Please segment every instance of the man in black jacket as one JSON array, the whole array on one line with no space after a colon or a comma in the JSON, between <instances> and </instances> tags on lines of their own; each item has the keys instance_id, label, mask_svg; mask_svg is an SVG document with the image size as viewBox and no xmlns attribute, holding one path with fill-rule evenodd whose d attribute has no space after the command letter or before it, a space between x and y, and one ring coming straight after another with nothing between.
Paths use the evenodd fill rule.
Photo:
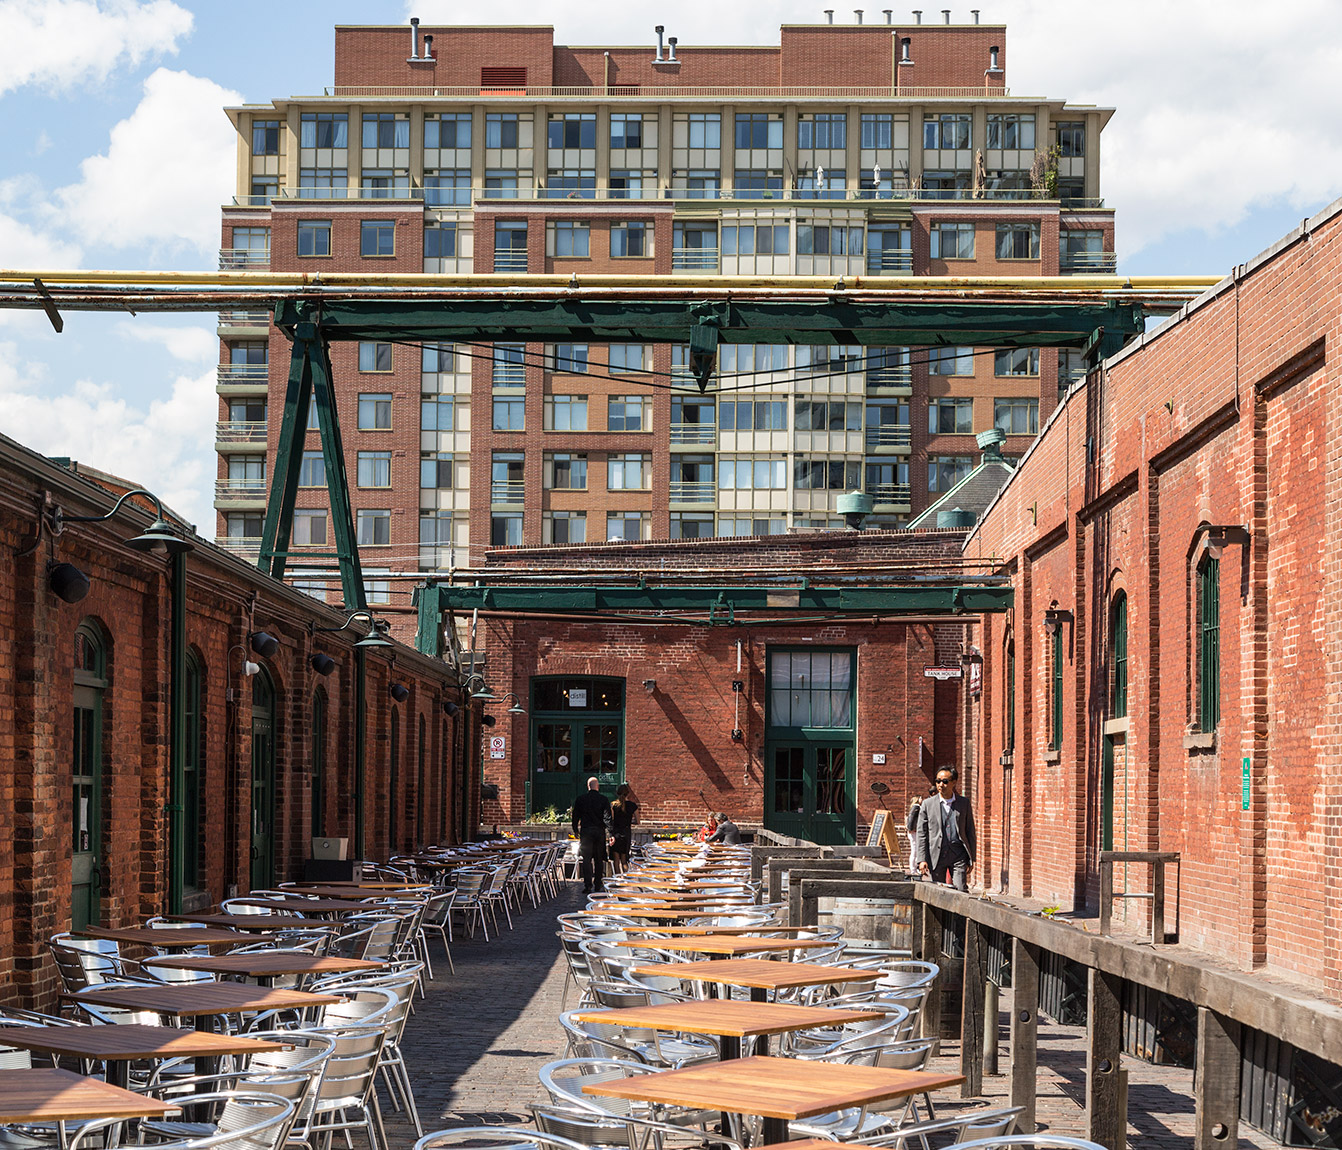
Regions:
<instances>
[{"instance_id":1,"label":"man in black jacket","mask_svg":"<svg viewBox=\"0 0 1342 1150\"><path fill-rule=\"evenodd\" d=\"M717 830L704 841L711 843L722 843L726 845L741 845L742 840L739 828L730 818L726 812L720 812L716 814Z\"/></svg>"},{"instance_id":2,"label":"man in black jacket","mask_svg":"<svg viewBox=\"0 0 1342 1150\"><path fill-rule=\"evenodd\" d=\"M579 852L585 893L604 891L604 866L606 858L606 847L612 831L612 807L610 802L599 790L599 779L593 777L588 779L586 792L576 799L571 812L573 829L579 840Z\"/></svg>"}]
</instances>

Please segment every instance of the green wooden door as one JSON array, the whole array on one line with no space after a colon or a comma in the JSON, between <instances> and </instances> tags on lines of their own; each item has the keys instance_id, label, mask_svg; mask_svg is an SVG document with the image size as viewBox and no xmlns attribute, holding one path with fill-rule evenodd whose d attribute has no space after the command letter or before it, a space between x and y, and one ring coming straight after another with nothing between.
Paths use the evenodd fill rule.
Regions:
<instances>
[{"instance_id":1,"label":"green wooden door","mask_svg":"<svg viewBox=\"0 0 1342 1150\"><path fill-rule=\"evenodd\" d=\"M101 796L102 784L101 693L95 688L77 685L74 690L72 783L73 787L73 822L71 928L77 930L99 922L101 877Z\"/></svg>"},{"instance_id":2,"label":"green wooden door","mask_svg":"<svg viewBox=\"0 0 1342 1150\"><path fill-rule=\"evenodd\" d=\"M251 776L251 854L250 885L252 889L264 889L272 886L274 869L274 843L273 838L275 767L274 728L274 692L268 675L263 667L252 679Z\"/></svg>"},{"instance_id":3,"label":"green wooden door","mask_svg":"<svg viewBox=\"0 0 1342 1150\"><path fill-rule=\"evenodd\" d=\"M623 680L583 678L536 679L532 685L530 777L530 811L541 811L553 807L561 812L569 808L593 775L599 778L602 792L613 798L616 787L624 780L623 702L624 686Z\"/></svg>"}]
</instances>

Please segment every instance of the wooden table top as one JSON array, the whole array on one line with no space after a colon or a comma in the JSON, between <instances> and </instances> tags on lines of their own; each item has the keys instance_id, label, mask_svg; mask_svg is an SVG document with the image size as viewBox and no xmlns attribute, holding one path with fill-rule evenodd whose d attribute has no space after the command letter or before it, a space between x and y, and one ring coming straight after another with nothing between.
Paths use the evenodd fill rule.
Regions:
<instances>
[{"instance_id":1,"label":"wooden table top","mask_svg":"<svg viewBox=\"0 0 1342 1150\"><path fill-rule=\"evenodd\" d=\"M252 1054L286 1049L283 1043L266 1040L179 1028L129 1024L119 1025L10 1027L0 1028L0 1044L44 1053L104 1060L130 1060L155 1057L200 1057L230 1054Z\"/></svg>"},{"instance_id":2,"label":"wooden table top","mask_svg":"<svg viewBox=\"0 0 1342 1150\"><path fill-rule=\"evenodd\" d=\"M657 938L649 936L616 940L614 945L631 948L648 948L681 952L732 955L776 951L788 951L799 948L832 947L832 942L816 939L758 938L736 935L706 935L694 938Z\"/></svg>"},{"instance_id":3,"label":"wooden table top","mask_svg":"<svg viewBox=\"0 0 1342 1150\"><path fill-rule=\"evenodd\" d=\"M100 988L96 986L74 993L62 994L63 999L137 1010L154 1011L179 1017L190 1017L240 1012L336 1004L344 1000L339 996L229 982L198 982L126 987Z\"/></svg>"},{"instance_id":4,"label":"wooden table top","mask_svg":"<svg viewBox=\"0 0 1342 1150\"><path fill-rule=\"evenodd\" d=\"M676 977L684 980L708 982L762 989L776 989L849 982L873 982L880 977L881 972L848 967L789 962L752 958L732 958L683 963L661 963L635 968L635 973Z\"/></svg>"},{"instance_id":5,"label":"wooden table top","mask_svg":"<svg viewBox=\"0 0 1342 1150\"><path fill-rule=\"evenodd\" d=\"M369 911L368 903L348 898L313 898L295 897L283 899L258 899L256 905L276 908L285 912L292 912L298 914L323 913L357 913Z\"/></svg>"},{"instance_id":6,"label":"wooden table top","mask_svg":"<svg viewBox=\"0 0 1342 1150\"><path fill-rule=\"evenodd\" d=\"M231 927L240 931L261 931L272 932L278 930L311 929L332 930L336 924L329 920L283 915L271 915L215 913L211 914L167 916L176 921L184 921L216 926Z\"/></svg>"},{"instance_id":7,"label":"wooden table top","mask_svg":"<svg viewBox=\"0 0 1342 1150\"><path fill-rule=\"evenodd\" d=\"M0 1069L0 1123L74 1121L107 1118L162 1116L177 1111L177 1106L112 1086L62 1069Z\"/></svg>"},{"instance_id":8,"label":"wooden table top","mask_svg":"<svg viewBox=\"0 0 1342 1150\"><path fill-rule=\"evenodd\" d=\"M785 1058L756 1056L723 1062L704 1063L687 1068L631 1077L582 1087L586 1094L792 1120L956 1085L964 1081L964 1076Z\"/></svg>"},{"instance_id":9,"label":"wooden table top","mask_svg":"<svg viewBox=\"0 0 1342 1150\"><path fill-rule=\"evenodd\" d=\"M333 973L382 968L385 964L377 961L330 956L316 956L305 952L283 951L260 951L216 956L204 955L192 955L152 960L152 966L261 977L304 974Z\"/></svg>"},{"instance_id":10,"label":"wooden table top","mask_svg":"<svg viewBox=\"0 0 1342 1150\"><path fill-rule=\"evenodd\" d=\"M788 927L772 925L759 925L746 927L706 926L669 926L643 929L655 931L655 935L649 933L648 937L673 936L693 936L716 935L724 936L759 935L763 936L786 935L796 935L805 931L814 931L816 927Z\"/></svg>"},{"instance_id":11,"label":"wooden table top","mask_svg":"<svg viewBox=\"0 0 1342 1150\"><path fill-rule=\"evenodd\" d=\"M847 1023L885 1018L884 1012L751 1002L723 999L675 1002L625 1008L587 1010L576 1014L578 1020L677 1032L742 1038L752 1036L773 1035L815 1027L843 1025Z\"/></svg>"},{"instance_id":12,"label":"wooden table top","mask_svg":"<svg viewBox=\"0 0 1342 1150\"><path fill-rule=\"evenodd\" d=\"M696 918L711 917L715 914L731 913L688 908L674 910L662 908L642 909L635 907L623 907L616 909L612 906L608 905L604 907L590 909L576 913L587 915L617 916L652 921L667 921L672 922L691 917Z\"/></svg>"},{"instance_id":13,"label":"wooden table top","mask_svg":"<svg viewBox=\"0 0 1342 1150\"><path fill-rule=\"evenodd\" d=\"M74 932L81 936L108 940L163 949L185 949L200 946L232 946L273 941L274 935L261 935L205 926L173 928L138 927L112 928L90 926Z\"/></svg>"},{"instance_id":14,"label":"wooden table top","mask_svg":"<svg viewBox=\"0 0 1342 1150\"><path fill-rule=\"evenodd\" d=\"M650 899L626 902L617 900L591 903L592 908L607 911L617 911L622 907L655 910L663 910L692 911L702 909L727 913L737 912L753 907L753 903L744 898L734 901L727 900L687 899Z\"/></svg>"},{"instance_id":15,"label":"wooden table top","mask_svg":"<svg viewBox=\"0 0 1342 1150\"><path fill-rule=\"evenodd\" d=\"M293 888L293 893L305 898L310 896L351 901L362 901L365 906L368 900L419 896L432 890L428 886L356 886L312 885Z\"/></svg>"}]
</instances>

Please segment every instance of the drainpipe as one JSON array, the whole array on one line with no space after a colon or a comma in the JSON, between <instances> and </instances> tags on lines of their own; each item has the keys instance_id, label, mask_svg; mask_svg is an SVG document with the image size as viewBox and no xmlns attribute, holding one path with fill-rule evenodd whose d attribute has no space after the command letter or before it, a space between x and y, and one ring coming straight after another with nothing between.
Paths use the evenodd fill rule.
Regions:
<instances>
[{"instance_id":1,"label":"drainpipe","mask_svg":"<svg viewBox=\"0 0 1342 1150\"><path fill-rule=\"evenodd\" d=\"M168 899L169 913L182 913L185 879L184 807L186 746L186 705L185 690L186 668L185 613L186 581L186 557L184 552L171 554L169 568L170 632L169 794L167 807L169 852Z\"/></svg>"},{"instance_id":2,"label":"drainpipe","mask_svg":"<svg viewBox=\"0 0 1342 1150\"><path fill-rule=\"evenodd\" d=\"M353 852L356 859L361 860L365 857L364 830L365 752L366 728L366 652L355 646L355 671L354 760L354 787Z\"/></svg>"}]
</instances>

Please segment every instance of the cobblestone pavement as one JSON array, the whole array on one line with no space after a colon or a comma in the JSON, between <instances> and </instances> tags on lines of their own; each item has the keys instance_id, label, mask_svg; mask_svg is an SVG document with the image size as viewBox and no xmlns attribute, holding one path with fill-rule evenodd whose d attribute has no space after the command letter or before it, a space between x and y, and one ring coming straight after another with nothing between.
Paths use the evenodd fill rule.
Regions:
<instances>
[{"instance_id":1,"label":"cobblestone pavement","mask_svg":"<svg viewBox=\"0 0 1342 1150\"><path fill-rule=\"evenodd\" d=\"M457 975L451 975L434 944L435 979L407 1025L403 1045L425 1132L459 1125L506 1124L526 1120L528 1104L544 1100L536 1078L542 1064L563 1056L563 1037L557 1022L565 978L565 965L555 932L554 915L581 908L580 887L570 884L557 899L514 915L516 928L486 942L478 933L474 941L458 930L453 949ZM1191 1150L1193 1143L1192 1071L1124 1058L1129 1077L1129 1146L1137 1150ZM1038 1114L1041 1131L1084 1137L1085 1028L1055 1025L1041 1016L1039 1033ZM1008 1026L1011 994L1004 992L1001 1001L1001 1057L998 1075L984 1078L985 1099L994 1105L1005 1105L1009 1089ZM416 1133L404 1116L393 1111L383 1099L390 1150L412 1147ZM958 1072L958 1043L944 1042L934 1068ZM938 1098L939 1117L981 1102L961 1099L951 1091ZM1241 1125L1240 1149L1278 1145L1256 1131Z\"/></svg>"}]
</instances>

